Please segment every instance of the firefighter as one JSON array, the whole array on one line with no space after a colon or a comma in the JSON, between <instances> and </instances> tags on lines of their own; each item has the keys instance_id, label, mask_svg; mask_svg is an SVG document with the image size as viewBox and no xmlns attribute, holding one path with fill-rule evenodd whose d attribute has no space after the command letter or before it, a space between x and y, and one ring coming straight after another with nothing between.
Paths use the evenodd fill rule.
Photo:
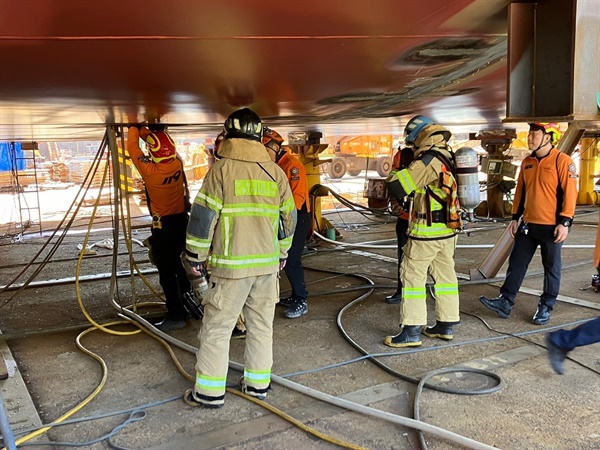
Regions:
<instances>
[{"instance_id":1,"label":"firefighter","mask_svg":"<svg viewBox=\"0 0 600 450\"><path fill-rule=\"evenodd\" d=\"M185 234L188 223L189 197L184 172L183 163L177 154L174 142L163 125L150 125L150 128L139 126L130 126L128 130L127 149L133 163L139 172L145 184L148 208L152 217L151 234L151 253L159 274L159 281L165 295L167 312L163 320L154 326L164 332L182 328L186 325L182 297L192 289L179 257L185 246ZM139 145L140 136L146 143L147 155L141 150Z\"/></svg>"},{"instance_id":2,"label":"firefighter","mask_svg":"<svg viewBox=\"0 0 600 450\"><path fill-rule=\"evenodd\" d=\"M506 280L500 290L500 296L495 298L480 297L481 303L502 318L508 318L513 307L517 293L525 276L529 264L538 246L541 246L541 254L544 271L544 289L539 301L537 310L532 319L535 325L544 325L548 323L560 289L561 265L561 248L568 235L574 215L577 197L577 177L575 165L570 157L554 147L561 135L557 123L529 123L528 145L532 153L523 160L518 178L509 230L515 241L510 257Z\"/></svg>"},{"instance_id":3,"label":"firefighter","mask_svg":"<svg viewBox=\"0 0 600 450\"><path fill-rule=\"evenodd\" d=\"M278 272L283 269L292 240L296 218L296 210L285 173L270 159L261 142L263 126L259 117L251 109L245 108L231 114L225 122L225 137L219 148L220 158L207 174L192 207L190 222L187 231L185 259L189 271L199 277L208 263L212 269L209 289L203 298L204 316L198 337L200 345L197 354L195 387L184 393L184 402L191 406L218 408L223 406L228 366L229 339L240 314L244 310L247 329L244 359L244 374L240 382L240 388L244 393L264 400L269 389L272 360L272 332L274 313L279 291Z\"/></svg>"},{"instance_id":4,"label":"firefighter","mask_svg":"<svg viewBox=\"0 0 600 450\"><path fill-rule=\"evenodd\" d=\"M400 275L400 267L403 256L403 248L408 239L409 216L410 200L406 195L399 203L398 216L395 229L397 238L398 248L397 290L393 294L386 297L385 300L387 304L397 304L401 302L402 287L402 283ZM411 148L405 147L400 149L394 156L393 161L393 170L399 171L408 167L414 160L414 154Z\"/></svg>"},{"instance_id":5,"label":"firefighter","mask_svg":"<svg viewBox=\"0 0 600 450\"><path fill-rule=\"evenodd\" d=\"M417 347L422 345L420 334L449 341L453 338L453 325L459 324L459 306L458 283L454 268L454 255L457 237L456 233L449 223L449 212L458 213L449 201L456 196L456 192L449 192L443 185L452 185L452 156L446 144L452 135L449 131L423 116L414 116L405 127L405 143L413 148L416 160L407 168L391 174L387 180L389 191L399 200L414 192L412 216L400 271L403 285L400 317L402 329L398 335L385 337L384 344L391 347ZM426 281L428 269L435 281L436 302L435 306L436 326L420 328L427 324Z\"/></svg>"},{"instance_id":6,"label":"firefighter","mask_svg":"<svg viewBox=\"0 0 600 450\"><path fill-rule=\"evenodd\" d=\"M301 258L307 235L310 229L311 219L309 205L308 184L306 171L299 159L291 154L282 147L283 139L280 134L273 130L265 128L262 141L266 148L272 161L276 162L286 174L289 182L297 213L297 223L292 243L284 270L291 286L291 296L287 298L281 298L278 303L287 308L284 313L285 317L292 319L300 317L308 312L307 294L303 268Z\"/></svg>"},{"instance_id":7,"label":"firefighter","mask_svg":"<svg viewBox=\"0 0 600 450\"><path fill-rule=\"evenodd\" d=\"M213 148L208 151L208 167L209 171L215 162L221 159L221 157L218 152L221 143L224 139L225 135L225 131L222 131L216 138L214 143ZM244 315L242 311L232 332L231 339L245 339L246 335L246 329Z\"/></svg>"}]
</instances>

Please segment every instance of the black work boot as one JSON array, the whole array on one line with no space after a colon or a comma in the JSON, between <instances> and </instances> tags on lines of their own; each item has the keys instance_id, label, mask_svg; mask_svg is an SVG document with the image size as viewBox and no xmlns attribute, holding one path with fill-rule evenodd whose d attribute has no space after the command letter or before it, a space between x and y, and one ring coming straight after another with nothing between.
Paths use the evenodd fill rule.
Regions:
<instances>
[{"instance_id":1,"label":"black work boot","mask_svg":"<svg viewBox=\"0 0 600 450\"><path fill-rule=\"evenodd\" d=\"M402 331L398 335L394 336L387 336L384 341L384 344L390 347L398 348L409 347L418 347L422 345L420 337L421 327L418 325L414 326L403 326Z\"/></svg>"},{"instance_id":2,"label":"black work boot","mask_svg":"<svg viewBox=\"0 0 600 450\"><path fill-rule=\"evenodd\" d=\"M446 322L436 321L436 325L432 327L426 327L422 329L422 334L428 337L433 338L438 338L447 341L453 340L453 327L454 323Z\"/></svg>"},{"instance_id":3,"label":"black work boot","mask_svg":"<svg viewBox=\"0 0 600 450\"><path fill-rule=\"evenodd\" d=\"M385 297L385 302L389 304L399 304L401 301L402 300L401 295L401 291L397 291L393 294Z\"/></svg>"},{"instance_id":4,"label":"black work boot","mask_svg":"<svg viewBox=\"0 0 600 450\"><path fill-rule=\"evenodd\" d=\"M496 312L499 317L506 319L508 319L513 306L504 296L500 295L499 297L493 298L488 298L484 296L480 296L479 301L485 306L492 311Z\"/></svg>"}]
</instances>

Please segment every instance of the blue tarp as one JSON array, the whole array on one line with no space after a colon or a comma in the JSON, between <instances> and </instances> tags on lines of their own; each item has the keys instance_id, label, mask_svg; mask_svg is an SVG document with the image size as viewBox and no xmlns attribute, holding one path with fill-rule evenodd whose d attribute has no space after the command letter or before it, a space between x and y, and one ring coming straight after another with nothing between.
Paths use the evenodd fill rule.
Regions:
<instances>
[{"instance_id":1,"label":"blue tarp","mask_svg":"<svg viewBox=\"0 0 600 450\"><path fill-rule=\"evenodd\" d=\"M17 159L15 158L23 158L23 152L21 147L21 143L0 142L0 172L12 171L15 160L16 159L16 169L19 170L26 170L26 161L22 159ZM14 145L14 155L11 155L11 152Z\"/></svg>"}]
</instances>

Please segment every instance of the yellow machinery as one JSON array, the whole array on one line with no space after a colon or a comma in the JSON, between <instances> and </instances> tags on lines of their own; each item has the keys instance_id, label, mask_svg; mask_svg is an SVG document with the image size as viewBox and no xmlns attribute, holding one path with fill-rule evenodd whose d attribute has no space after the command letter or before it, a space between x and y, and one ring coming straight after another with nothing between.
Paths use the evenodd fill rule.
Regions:
<instances>
[{"instance_id":1,"label":"yellow machinery","mask_svg":"<svg viewBox=\"0 0 600 450\"><path fill-rule=\"evenodd\" d=\"M296 132L289 134L288 139L289 144L287 146L294 155L296 155L303 164L307 172L308 190L312 198L314 195L315 201L311 203L311 210L314 215L315 224L318 230L324 230L333 228L327 219L323 218L321 212L321 199L318 197L328 195L328 192L314 192L316 186L321 184L320 175L320 165L330 162L327 160L321 160L319 156L329 145L320 143L322 134L318 132Z\"/></svg>"},{"instance_id":2,"label":"yellow machinery","mask_svg":"<svg viewBox=\"0 0 600 450\"><path fill-rule=\"evenodd\" d=\"M331 178L338 179L343 177L347 173L351 176L358 176L362 170L375 170L382 177L388 176L392 166L392 156L394 148L393 140L393 136L389 135L365 135L352 137L347 136L330 138L328 139L333 149L333 160L328 164L327 171Z\"/></svg>"}]
</instances>

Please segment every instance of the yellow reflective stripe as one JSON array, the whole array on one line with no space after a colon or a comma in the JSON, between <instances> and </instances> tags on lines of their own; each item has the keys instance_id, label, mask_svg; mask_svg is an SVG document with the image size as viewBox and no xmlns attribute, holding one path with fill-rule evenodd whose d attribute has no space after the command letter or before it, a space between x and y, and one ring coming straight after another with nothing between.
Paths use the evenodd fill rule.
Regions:
<instances>
[{"instance_id":1,"label":"yellow reflective stripe","mask_svg":"<svg viewBox=\"0 0 600 450\"><path fill-rule=\"evenodd\" d=\"M222 217L222 233L224 241L223 244L223 248L224 256L228 256L230 253L231 240L232 236L231 223L231 218L223 214Z\"/></svg>"},{"instance_id":2,"label":"yellow reflective stripe","mask_svg":"<svg viewBox=\"0 0 600 450\"><path fill-rule=\"evenodd\" d=\"M196 385L199 389L215 391L223 391L226 386L226 377L212 377L200 374L197 373L196 378Z\"/></svg>"},{"instance_id":3,"label":"yellow reflective stripe","mask_svg":"<svg viewBox=\"0 0 600 450\"><path fill-rule=\"evenodd\" d=\"M200 191L195 198L194 203L205 204L214 207L211 209L220 210L223 208L223 204L222 200L217 197L212 195L206 194L204 192Z\"/></svg>"},{"instance_id":4,"label":"yellow reflective stripe","mask_svg":"<svg viewBox=\"0 0 600 450\"><path fill-rule=\"evenodd\" d=\"M290 196L280 207L280 211L284 213L288 213L294 209L295 209L295 203L293 197L294 196Z\"/></svg>"},{"instance_id":5,"label":"yellow reflective stripe","mask_svg":"<svg viewBox=\"0 0 600 450\"><path fill-rule=\"evenodd\" d=\"M413 235L417 234L424 236L440 236L454 234L453 230L449 228L446 224L442 223L432 223L430 227L425 223L414 221L412 223L410 234Z\"/></svg>"},{"instance_id":6,"label":"yellow reflective stripe","mask_svg":"<svg viewBox=\"0 0 600 450\"><path fill-rule=\"evenodd\" d=\"M222 215L239 216L252 216L279 217L279 213L278 209L268 208L270 207L254 206L248 207L228 206L224 206L221 212Z\"/></svg>"},{"instance_id":7,"label":"yellow reflective stripe","mask_svg":"<svg viewBox=\"0 0 600 450\"><path fill-rule=\"evenodd\" d=\"M212 254L210 257L210 264L214 267L237 269L269 266L274 265L279 263L279 253L271 255L258 255L250 256L252 255L234 257L232 256L218 255Z\"/></svg>"},{"instance_id":8,"label":"yellow reflective stripe","mask_svg":"<svg viewBox=\"0 0 600 450\"><path fill-rule=\"evenodd\" d=\"M405 299L425 299L426 297L426 292L425 287L408 287L404 286L402 290L402 298Z\"/></svg>"},{"instance_id":9,"label":"yellow reflective stripe","mask_svg":"<svg viewBox=\"0 0 600 450\"><path fill-rule=\"evenodd\" d=\"M444 294L449 295L454 294L458 294L459 290L458 289L458 285L456 284L435 284L434 287L436 295L439 294Z\"/></svg>"},{"instance_id":10,"label":"yellow reflective stripe","mask_svg":"<svg viewBox=\"0 0 600 450\"><path fill-rule=\"evenodd\" d=\"M402 187L407 194L416 191L417 187L407 169L404 169L397 173L397 176Z\"/></svg>"},{"instance_id":11,"label":"yellow reflective stripe","mask_svg":"<svg viewBox=\"0 0 600 450\"><path fill-rule=\"evenodd\" d=\"M211 241L204 239L199 238L189 235L188 235L186 239L186 244L195 247L193 248L209 249L211 244Z\"/></svg>"},{"instance_id":12,"label":"yellow reflective stripe","mask_svg":"<svg viewBox=\"0 0 600 450\"><path fill-rule=\"evenodd\" d=\"M270 370L264 370L260 371L258 370L244 369L244 379L249 380L256 382L264 382L265 384L270 382L270 378L271 372Z\"/></svg>"}]
</instances>

